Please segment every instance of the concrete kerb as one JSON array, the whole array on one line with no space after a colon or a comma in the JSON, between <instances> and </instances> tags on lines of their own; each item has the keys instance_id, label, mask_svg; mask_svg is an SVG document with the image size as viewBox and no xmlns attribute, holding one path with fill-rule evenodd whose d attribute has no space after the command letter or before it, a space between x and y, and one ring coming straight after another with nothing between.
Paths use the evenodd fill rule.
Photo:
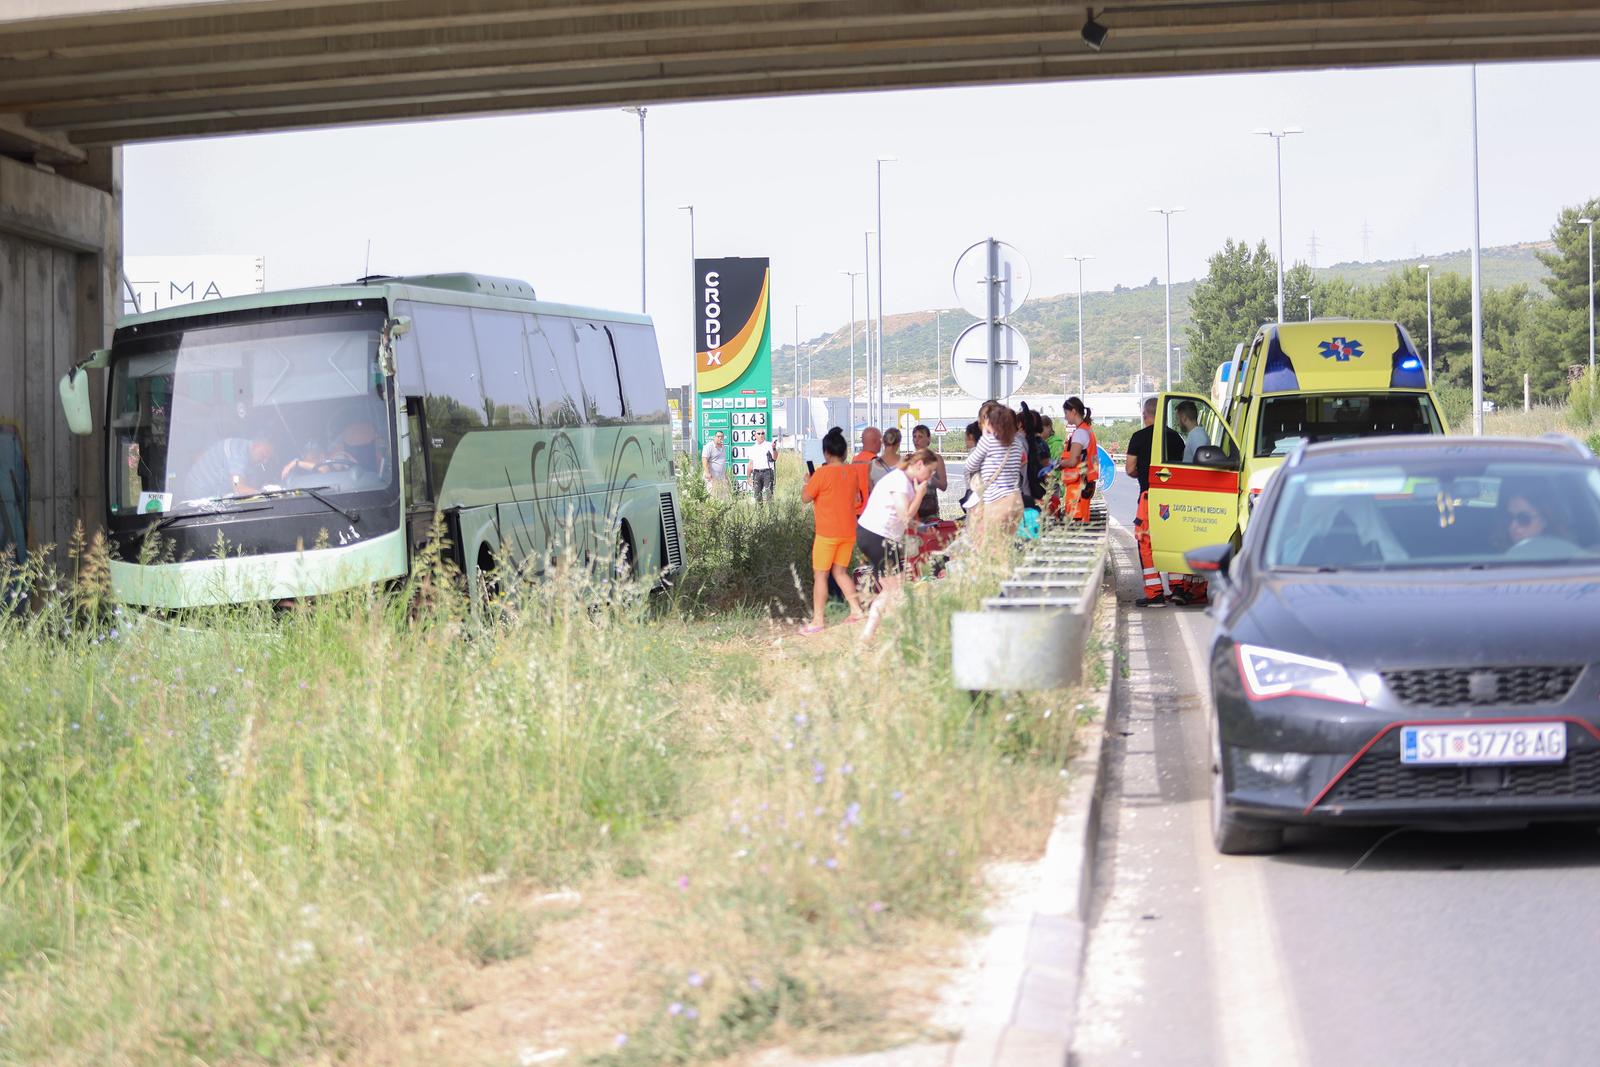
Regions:
<instances>
[{"instance_id":1,"label":"concrete kerb","mask_svg":"<svg viewBox=\"0 0 1600 1067\"><path fill-rule=\"evenodd\" d=\"M1074 1035L1101 823L1107 732L1125 687L1116 656L1125 638L1125 621L1117 606L1114 564L1108 569L1103 555L1097 585L1095 632L1111 637L1103 654L1107 682L1093 694L1095 713L1077 732L1082 747L1066 768L1069 783L1038 869L1039 889L1029 911L1018 909L997 916L985 952L983 989L972 1005L964 1031L948 1062L953 1067L1066 1067Z\"/></svg>"}]
</instances>

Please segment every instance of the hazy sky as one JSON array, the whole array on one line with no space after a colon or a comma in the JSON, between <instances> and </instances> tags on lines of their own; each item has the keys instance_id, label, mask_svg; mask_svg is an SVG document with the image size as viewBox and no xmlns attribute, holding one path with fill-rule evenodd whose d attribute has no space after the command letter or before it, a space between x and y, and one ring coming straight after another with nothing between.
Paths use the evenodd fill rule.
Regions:
<instances>
[{"instance_id":1,"label":"hazy sky","mask_svg":"<svg viewBox=\"0 0 1600 1067\"><path fill-rule=\"evenodd\" d=\"M1464 249L1471 241L1470 94L1466 67L1136 80L825 96L653 107L648 116L649 310L657 322L669 384L688 380L690 343L689 221L676 205L695 203L699 255L767 255L773 260L775 343L791 342L796 302L803 338L839 327L849 316L849 282L837 272L862 269L864 231L874 227L874 158L899 156L883 168L886 311L955 306L949 274L961 249L992 234L1017 246L1031 261L1036 295L1073 290L1077 269L1061 257L1084 252L1086 289L1142 284L1163 273L1162 225L1150 205L1185 206L1172 222L1173 274L1195 277L1226 237L1275 240L1273 144L1250 130L1297 124L1307 131L1284 142L1285 258L1305 259L1315 230L1321 265L1360 258L1367 225L1372 259ZM134 255L244 253L265 255L272 289L356 278L371 238L373 273L467 270L526 278L544 298L630 310L639 309L638 128L634 115L606 110L242 137L130 147L125 154L126 250ZM1544 237L1558 208L1600 193L1600 145L1573 117L1600 94L1600 62L1480 67L1479 93L1483 242L1489 245Z\"/></svg>"}]
</instances>

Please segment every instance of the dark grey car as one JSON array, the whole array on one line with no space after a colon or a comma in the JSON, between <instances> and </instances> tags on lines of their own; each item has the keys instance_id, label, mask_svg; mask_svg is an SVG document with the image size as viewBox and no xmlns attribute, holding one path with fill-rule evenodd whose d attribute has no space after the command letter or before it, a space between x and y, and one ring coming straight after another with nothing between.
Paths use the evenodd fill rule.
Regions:
<instances>
[{"instance_id":1,"label":"dark grey car","mask_svg":"<svg viewBox=\"0 0 1600 1067\"><path fill-rule=\"evenodd\" d=\"M1551 819L1600 819L1600 462L1570 439L1410 438L1309 446L1288 461L1262 495L1242 547L1215 546L1188 554L1197 571L1214 575L1216 632L1210 659L1213 833L1216 847L1224 853L1263 852L1280 848L1285 827L1297 823L1506 826Z\"/></svg>"}]
</instances>

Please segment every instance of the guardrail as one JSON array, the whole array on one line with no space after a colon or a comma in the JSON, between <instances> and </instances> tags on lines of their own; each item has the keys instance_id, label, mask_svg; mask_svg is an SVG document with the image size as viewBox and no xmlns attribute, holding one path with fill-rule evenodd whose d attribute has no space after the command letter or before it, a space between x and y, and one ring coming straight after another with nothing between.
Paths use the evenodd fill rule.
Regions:
<instances>
[{"instance_id":1,"label":"guardrail","mask_svg":"<svg viewBox=\"0 0 1600 1067\"><path fill-rule=\"evenodd\" d=\"M1085 642L1108 559L1107 514L1104 500L1094 501L1089 522L1046 527L994 596L984 599L981 611L956 613L952 618L952 667L956 687L973 691L998 691L1056 689L1074 684L1081 678Z\"/></svg>"}]
</instances>

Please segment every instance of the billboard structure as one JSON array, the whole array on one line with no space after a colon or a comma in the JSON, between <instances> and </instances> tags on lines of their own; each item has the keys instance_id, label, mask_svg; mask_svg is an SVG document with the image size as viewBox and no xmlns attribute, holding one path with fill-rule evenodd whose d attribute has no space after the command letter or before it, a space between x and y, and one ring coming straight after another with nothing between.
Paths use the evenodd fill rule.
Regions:
<instances>
[{"instance_id":1,"label":"billboard structure","mask_svg":"<svg viewBox=\"0 0 1600 1067\"><path fill-rule=\"evenodd\" d=\"M123 314L154 311L181 304L266 291L265 257L248 255L195 255L191 256L127 256L124 260Z\"/></svg>"},{"instance_id":2,"label":"billboard structure","mask_svg":"<svg viewBox=\"0 0 1600 1067\"><path fill-rule=\"evenodd\" d=\"M702 447L719 429L727 435L729 472L736 482L744 483L749 478L751 445L759 432L772 436L772 369L770 315L770 259L737 257L695 260L696 337L697 447Z\"/></svg>"}]
</instances>

